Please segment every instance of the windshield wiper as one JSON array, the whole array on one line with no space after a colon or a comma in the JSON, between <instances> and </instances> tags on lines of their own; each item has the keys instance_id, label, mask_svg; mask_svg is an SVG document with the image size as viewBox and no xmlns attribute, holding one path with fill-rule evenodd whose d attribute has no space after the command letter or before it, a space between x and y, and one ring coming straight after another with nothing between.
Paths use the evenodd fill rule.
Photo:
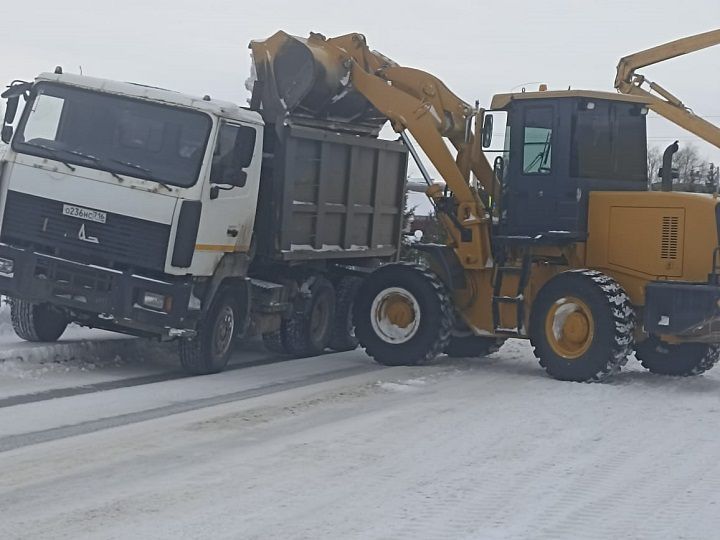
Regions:
<instances>
[{"instance_id":1,"label":"windshield wiper","mask_svg":"<svg viewBox=\"0 0 720 540\"><path fill-rule=\"evenodd\" d=\"M57 154L59 150L43 144L24 141L26 142L20 143L29 146L39 148L44 150L52 155L51 159L58 161L64 165L73 172L77 169L71 165L63 160L57 157Z\"/></svg>"},{"instance_id":2,"label":"windshield wiper","mask_svg":"<svg viewBox=\"0 0 720 540\"><path fill-rule=\"evenodd\" d=\"M114 158L108 158L108 161L111 161L127 167L142 171L142 172L151 173L151 170L137 164L130 162L124 161Z\"/></svg>"},{"instance_id":3,"label":"windshield wiper","mask_svg":"<svg viewBox=\"0 0 720 540\"><path fill-rule=\"evenodd\" d=\"M152 171L140 165L134 163L121 160L114 158L109 158L108 160L133 169L139 170L148 174L151 175ZM156 182L169 191L173 190L166 184L160 181L153 179L149 180Z\"/></svg>"},{"instance_id":4,"label":"windshield wiper","mask_svg":"<svg viewBox=\"0 0 720 540\"><path fill-rule=\"evenodd\" d=\"M95 156L74 150L62 150L65 152L91 161L95 163L99 162L99 158Z\"/></svg>"}]
</instances>

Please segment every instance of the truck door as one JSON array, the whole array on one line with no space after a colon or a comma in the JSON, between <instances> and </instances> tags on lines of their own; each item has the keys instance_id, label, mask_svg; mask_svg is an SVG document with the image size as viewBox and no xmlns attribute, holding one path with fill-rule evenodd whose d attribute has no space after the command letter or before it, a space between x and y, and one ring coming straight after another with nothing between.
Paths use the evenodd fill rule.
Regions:
<instances>
[{"instance_id":1,"label":"truck door","mask_svg":"<svg viewBox=\"0 0 720 540\"><path fill-rule=\"evenodd\" d=\"M504 229L506 234L533 237L546 232L559 230L562 225L558 213L563 205L559 204L561 186L568 175L561 173L561 154L557 152L559 139L559 123L555 102L518 104L511 114L510 162L506 172L504 194L502 204Z\"/></svg>"},{"instance_id":2,"label":"truck door","mask_svg":"<svg viewBox=\"0 0 720 540\"><path fill-rule=\"evenodd\" d=\"M219 127L213 153L208 185L203 188L203 210L195 249L197 258L212 264L209 259L217 259L218 254L230 252L248 252L251 243L256 209L261 159L262 134L259 126L226 121L222 121ZM203 254L215 254L216 257L198 257Z\"/></svg>"}]
</instances>

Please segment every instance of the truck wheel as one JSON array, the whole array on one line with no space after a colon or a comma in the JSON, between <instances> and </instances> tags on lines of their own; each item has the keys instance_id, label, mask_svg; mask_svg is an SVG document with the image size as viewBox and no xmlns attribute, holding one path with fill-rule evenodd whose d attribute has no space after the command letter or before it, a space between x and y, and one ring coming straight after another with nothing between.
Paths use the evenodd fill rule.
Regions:
<instances>
[{"instance_id":1,"label":"truck wheel","mask_svg":"<svg viewBox=\"0 0 720 540\"><path fill-rule=\"evenodd\" d=\"M451 301L445 285L435 274L425 268L407 264L391 264L378 269L365 279L358 292L354 308L355 333L360 343L378 363L391 366L406 365L420 365L431 361L447 348L454 319Z\"/></svg>"},{"instance_id":2,"label":"truck wheel","mask_svg":"<svg viewBox=\"0 0 720 540\"><path fill-rule=\"evenodd\" d=\"M321 276L315 276L309 286L310 297L303 310L294 310L291 316L283 321L281 328L283 346L287 352L297 357L306 357L321 354L328 347L332 332L335 313L335 291L330 281Z\"/></svg>"},{"instance_id":3,"label":"truck wheel","mask_svg":"<svg viewBox=\"0 0 720 540\"><path fill-rule=\"evenodd\" d=\"M499 351L505 340L492 337L478 336L470 335L468 336L451 336L450 340L444 352L451 357L462 358L483 357Z\"/></svg>"},{"instance_id":4,"label":"truck wheel","mask_svg":"<svg viewBox=\"0 0 720 540\"><path fill-rule=\"evenodd\" d=\"M636 346L636 356L643 366L651 372L657 374L675 376L690 376L699 375L710 369L720 361L720 346L713 344L692 343L674 344L667 344L654 337L649 338Z\"/></svg>"},{"instance_id":5,"label":"truck wheel","mask_svg":"<svg viewBox=\"0 0 720 540\"><path fill-rule=\"evenodd\" d=\"M53 342L58 340L69 324L67 317L47 303L34 303L19 299L10 298L11 320L13 328L18 337L31 342Z\"/></svg>"},{"instance_id":6,"label":"truck wheel","mask_svg":"<svg viewBox=\"0 0 720 540\"><path fill-rule=\"evenodd\" d=\"M284 347L282 339L282 332L279 330L263 334L262 333L262 338L264 346L268 351L280 354L287 354L288 351Z\"/></svg>"},{"instance_id":7,"label":"truck wheel","mask_svg":"<svg viewBox=\"0 0 720 540\"><path fill-rule=\"evenodd\" d=\"M195 375L203 375L221 372L227 364L231 355L235 338L241 323L241 312L237 298L225 290L220 290L216 294L212 304L205 317L200 323L197 335L191 339L180 339L179 344L179 354L181 365L187 373Z\"/></svg>"},{"instance_id":8,"label":"truck wheel","mask_svg":"<svg viewBox=\"0 0 720 540\"><path fill-rule=\"evenodd\" d=\"M611 278L595 270L573 270L555 276L539 292L532 308L530 323L530 337L536 356L549 375L559 380L582 382L598 382L619 371L626 362L633 345L634 311L624 290Z\"/></svg>"},{"instance_id":9,"label":"truck wheel","mask_svg":"<svg viewBox=\"0 0 720 540\"><path fill-rule=\"evenodd\" d=\"M352 312L356 294L362 282L362 278L349 276L343 278L337 283L336 290L336 305L332 336L330 340L329 347L334 350L339 352L348 351L356 349L358 345L358 341L354 333L354 328Z\"/></svg>"}]
</instances>

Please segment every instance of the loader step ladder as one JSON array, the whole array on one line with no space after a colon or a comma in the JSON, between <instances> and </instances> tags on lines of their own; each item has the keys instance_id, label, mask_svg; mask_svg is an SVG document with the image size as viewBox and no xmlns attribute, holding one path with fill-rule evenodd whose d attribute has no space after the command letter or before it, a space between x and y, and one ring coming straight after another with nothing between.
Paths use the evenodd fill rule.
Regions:
<instances>
[{"instance_id":1,"label":"loader step ladder","mask_svg":"<svg viewBox=\"0 0 720 540\"><path fill-rule=\"evenodd\" d=\"M522 260L520 266L507 266L503 260L495 268L493 286L492 306L493 324L495 333L499 335L506 335L512 337L527 337L527 335L524 323L525 317L525 292L529 279L531 260L531 254L529 249L523 251ZM500 322L500 306L503 304L514 304L516 307L516 318L517 326L514 328L502 328ZM514 274L519 275L517 291L514 296L502 295L503 281L506 274Z\"/></svg>"}]
</instances>

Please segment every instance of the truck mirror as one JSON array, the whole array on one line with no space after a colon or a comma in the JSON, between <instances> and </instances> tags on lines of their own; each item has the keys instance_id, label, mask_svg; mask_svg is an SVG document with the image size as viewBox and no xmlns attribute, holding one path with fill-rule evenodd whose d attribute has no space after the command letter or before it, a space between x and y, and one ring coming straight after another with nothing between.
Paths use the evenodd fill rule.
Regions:
<instances>
[{"instance_id":1,"label":"truck mirror","mask_svg":"<svg viewBox=\"0 0 720 540\"><path fill-rule=\"evenodd\" d=\"M0 138L4 143L9 144L12 138L13 132L13 127L10 125L3 125L1 133Z\"/></svg>"},{"instance_id":2,"label":"truck mirror","mask_svg":"<svg viewBox=\"0 0 720 540\"><path fill-rule=\"evenodd\" d=\"M18 107L19 103L19 95L15 95L7 99L7 102L4 119L4 124L7 125L11 124L14 122Z\"/></svg>"},{"instance_id":3,"label":"truck mirror","mask_svg":"<svg viewBox=\"0 0 720 540\"><path fill-rule=\"evenodd\" d=\"M492 142L493 128L493 115L485 115L481 133L482 145L483 148L489 148Z\"/></svg>"}]
</instances>

